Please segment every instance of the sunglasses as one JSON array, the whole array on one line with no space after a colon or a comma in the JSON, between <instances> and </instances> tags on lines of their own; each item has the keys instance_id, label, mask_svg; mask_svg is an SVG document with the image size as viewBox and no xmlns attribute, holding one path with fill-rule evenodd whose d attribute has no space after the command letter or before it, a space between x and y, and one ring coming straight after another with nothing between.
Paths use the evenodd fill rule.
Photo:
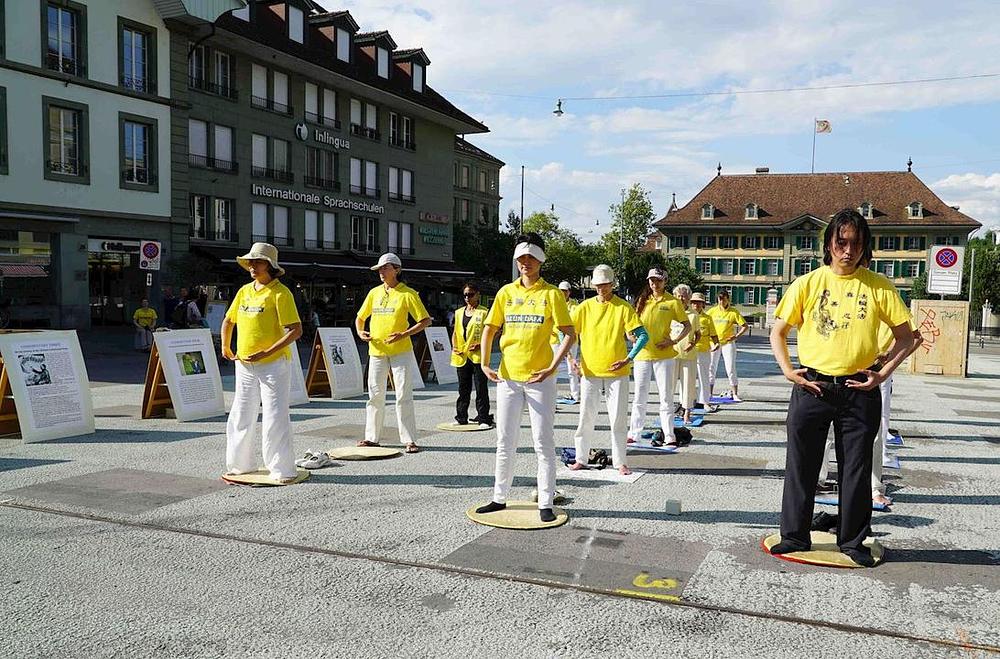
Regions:
<instances>
[{"instance_id":1,"label":"sunglasses","mask_svg":"<svg viewBox=\"0 0 1000 659\"><path fill-rule=\"evenodd\" d=\"M466 292L468 293L463 293L463 298L470 298L475 297L479 294L476 292Z\"/></svg>"}]
</instances>

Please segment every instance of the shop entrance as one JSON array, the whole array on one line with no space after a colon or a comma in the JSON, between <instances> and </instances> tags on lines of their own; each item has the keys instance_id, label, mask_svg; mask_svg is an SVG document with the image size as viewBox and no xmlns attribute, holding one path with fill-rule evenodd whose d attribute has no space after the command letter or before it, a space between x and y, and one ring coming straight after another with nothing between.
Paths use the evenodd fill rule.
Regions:
<instances>
[{"instance_id":1,"label":"shop entrance","mask_svg":"<svg viewBox=\"0 0 1000 659\"><path fill-rule=\"evenodd\" d=\"M147 295L145 272L139 269L139 241L105 239L89 239L88 271L91 317L91 324L96 325L121 325L131 323L131 312L139 306L141 299Z\"/></svg>"}]
</instances>

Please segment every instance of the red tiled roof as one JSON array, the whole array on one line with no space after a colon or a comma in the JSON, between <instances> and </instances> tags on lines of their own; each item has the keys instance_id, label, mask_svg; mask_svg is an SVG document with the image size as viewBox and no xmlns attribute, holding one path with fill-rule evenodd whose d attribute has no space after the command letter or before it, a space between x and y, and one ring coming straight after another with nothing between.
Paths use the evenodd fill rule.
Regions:
<instances>
[{"instance_id":1,"label":"red tiled roof","mask_svg":"<svg viewBox=\"0 0 1000 659\"><path fill-rule=\"evenodd\" d=\"M780 226L807 215L826 221L831 215L844 208L857 208L866 201L873 205L873 219L868 221L872 226L887 225L919 226L940 225L965 228L970 231L982 226L978 221L948 206L911 171L899 172L857 172L810 174L745 174L716 176L685 205L654 223L655 227L690 226ZM909 218L906 207L916 200L923 205L923 218ZM759 206L758 219L745 219L745 208L750 202ZM714 206L714 220L700 218L705 203Z\"/></svg>"}]
</instances>

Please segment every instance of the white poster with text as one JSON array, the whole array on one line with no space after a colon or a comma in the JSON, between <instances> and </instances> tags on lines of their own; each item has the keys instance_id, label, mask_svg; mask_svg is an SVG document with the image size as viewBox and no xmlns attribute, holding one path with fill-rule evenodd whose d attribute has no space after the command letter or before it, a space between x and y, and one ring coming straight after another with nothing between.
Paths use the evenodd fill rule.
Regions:
<instances>
[{"instance_id":1,"label":"white poster with text","mask_svg":"<svg viewBox=\"0 0 1000 659\"><path fill-rule=\"evenodd\" d=\"M176 418L181 421L190 421L222 415L226 413L221 377L210 330L208 328L154 332L154 339Z\"/></svg>"},{"instance_id":2,"label":"white poster with text","mask_svg":"<svg viewBox=\"0 0 1000 659\"><path fill-rule=\"evenodd\" d=\"M428 327L425 331L427 341L438 384L454 383L458 381L456 368L450 364L452 348L447 327Z\"/></svg>"},{"instance_id":3,"label":"white poster with text","mask_svg":"<svg viewBox=\"0 0 1000 659\"><path fill-rule=\"evenodd\" d=\"M309 397L306 391L305 379L298 351L297 344L293 343L290 348L291 349L290 398L290 405L295 406L309 403Z\"/></svg>"},{"instance_id":4,"label":"white poster with text","mask_svg":"<svg viewBox=\"0 0 1000 659\"><path fill-rule=\"evenodd\" d=\"M94 433L95 429L92 403L87 372L76 331L44 331L40 332L22 332L0 335L0 351L8 378L18 417L22 439L27 443Z\"/></svg>"},{"instance_id":5,"label":"white poster with text","mask_svg":"<svg viewBox=\"0 0 1000 659\"><path fill-rule=\"evenodd\" d=\"M331 399L343 399L364 394L363 373L359 354L352 329L343 327L322 327L317 329L320 338L331 391Z\"/></svg>"}]
</instances>

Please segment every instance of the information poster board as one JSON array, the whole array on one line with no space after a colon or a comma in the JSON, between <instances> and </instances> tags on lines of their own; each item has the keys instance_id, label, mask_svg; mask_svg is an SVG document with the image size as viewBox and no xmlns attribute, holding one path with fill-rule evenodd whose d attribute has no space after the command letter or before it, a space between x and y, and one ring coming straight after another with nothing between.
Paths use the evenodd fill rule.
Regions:
<instances>
[{"instance_id":1,"label":"information poster board","mask_svg":"<svg viewBox=\"0 0 1000 659\"><path fill-rule=\"evenodd\" d=\"M14 400L22 439L27 443L94 433L95 428L92 403L87 372L76 331L8 332L0 336L0 355L3 361L3 376Z\"/></svg>"},{"instance_id":2,"label":"information poster board","mask_svg":"<svg viewBox=\"0 0 1000 659\"><path fill-rule=\"evenodd\" d=\"M364 394L363 372L359 355L352 330L344 327L321 327L316 330L320 340L331 391L331 399L343 399Z\"/></svg>"},{"instance_id":3,"label":"information poster board","mask_svg":"<svg viewBox=\"0 0 1000 659\"><path fill-rule=\"evenodd\" d=\"M448 331L445 327L432 327L425 328L425 333L438 384L454 383L458 381L456 369L450 363L452 348Z\"/></svg>"},{"instance_id":4,"label":"information poster board","mask_svg":"<svg viewBox=\"0 0 1000 659\"><path fill-rule=\"evenodd\" d=\"M153 333L159 360L169 393L175 416L179 421L189 421L222 415L226 412L225 407L221 377L210 330L203 328Z\"/></svg>"},{"instance_id":5,"label":"information poster board","mask_svg":"<svg viewBox=\"0 0 1000 659\"><path fill-rule=\"evenodd\" d=\"M221 328L225 315L230 303L225 301L212 300L207 303L206 308L205 319L213 336L221 336Z\"/></svg>"},{"instance_id":6,"label":"information poster board","mask_svg":"<svg viewBox=\"0 0 1000 659\"><path fill-rule=\"evenodd\" d=\"M291 353L292 357L290 367L291 371L290 386L290 406L306 404L310 401L306 389L306 385L297 345L293 343L291 347Z\"/></svg>"}]
</instances>

